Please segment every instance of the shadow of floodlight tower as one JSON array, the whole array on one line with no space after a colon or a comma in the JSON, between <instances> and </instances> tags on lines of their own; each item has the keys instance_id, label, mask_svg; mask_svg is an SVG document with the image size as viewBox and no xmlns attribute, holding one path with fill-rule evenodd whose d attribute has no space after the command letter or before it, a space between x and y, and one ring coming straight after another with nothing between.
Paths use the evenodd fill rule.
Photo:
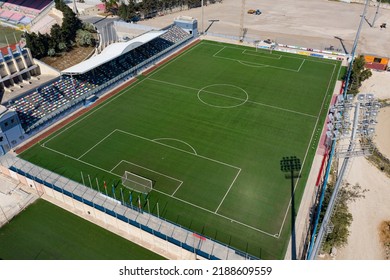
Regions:
<instances>
[{"instance_id":1,"label":"shadow of floodlight tower","mask_svg":"<svg viewBox=\"0 0 390 280\"><path fill-rule=\"evenodd\" d=\"M301 163L300 159L295 156L288 157L283 157L281 161L280 160L280 165L281 171L286 173L285 176L286 179L291 179L291 256L292 260L297 260L296 247L296 242L295 223L295 219L296 213L295 209L294 188L294 179L299 178L300 174L301 167Z\"/></svg>"}]
</instances>

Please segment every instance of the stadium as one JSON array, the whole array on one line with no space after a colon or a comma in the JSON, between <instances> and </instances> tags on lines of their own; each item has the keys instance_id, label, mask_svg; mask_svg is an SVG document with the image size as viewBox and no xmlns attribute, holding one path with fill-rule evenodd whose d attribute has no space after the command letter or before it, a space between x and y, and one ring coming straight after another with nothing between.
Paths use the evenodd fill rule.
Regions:
<instances>
[{"instance_id":1,"label":"stadium","mask_svg":"<svg viewBox=\"0 0 390 280\"><path fill-rule=\"evenodd\" d=\"M334 136L328 129L329 114L335 115L334 105L343 99L336 96L344 89L341 85L348 61L345 53L300 47L267 40L234 44L204 39L198 26L198 20L190 17L177 17L173 23L160 29L136 27L139 33L128 40L118 40L118 35L87 60L60 71L53 69L33 58L28 48L20 43L0 55L3 97L0 115L1 172L29 187L40 197L55 200L86 216L126 232L136 240L140 239L153 251L161 252L175 259L284 259L291 246L294 258L305 256L310 238L312 218L309 212L304 226L296 233L296 216L304 194L309 195L310 210L318 201ZM0 16L8 23L18 18L17 24L27 23L33 10L46 10L52 2L37 7L29 6L27 1L6 1ZM314 162L317 156L324 156L319 169ZM121 30L133 28L131 24L120 23ZM15 10L12 5L25 5L25 9ZM319 188L307 194L307 186Z\"/></svg>"}]
</instances>

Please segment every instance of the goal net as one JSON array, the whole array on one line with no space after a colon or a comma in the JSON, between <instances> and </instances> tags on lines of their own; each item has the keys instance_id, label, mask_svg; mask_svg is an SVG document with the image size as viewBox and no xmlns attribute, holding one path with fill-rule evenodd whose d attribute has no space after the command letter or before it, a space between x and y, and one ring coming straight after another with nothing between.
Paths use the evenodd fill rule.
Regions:
<instances>
[{"instance_id":1,"label":"goal net","mask_svg":"<svg viewBox=\"0 0 390 280\"><path fill-rule=\"evenodd\" d=\"M122 179L122 183L125 187L138 192L145 193L149 193L153 188L153 182L152 180L136 174L128 171L125 171L125 172L121 179Z\"/></svg>"}]
</instances>

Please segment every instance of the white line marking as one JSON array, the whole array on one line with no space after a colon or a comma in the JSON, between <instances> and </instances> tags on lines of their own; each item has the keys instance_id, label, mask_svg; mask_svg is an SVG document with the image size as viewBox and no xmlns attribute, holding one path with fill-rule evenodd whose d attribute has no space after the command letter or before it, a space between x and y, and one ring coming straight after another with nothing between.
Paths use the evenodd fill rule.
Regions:
<instances>
[{"instance_id":1,"label":"white line marking","mask_svg":"<svg viewBox=\"0 0 390 280\"><path fill-rule=\"evenodd\" d=\"M208 106L219 108L227 108L227 109L236 107L241 106L247 102L249 98L249 94L243 89L240 87L234 85L228 84L213 84L204 87L199 90L197 94L199 101ZM216 95L223 96L228 98L237 100L241 101L239 104L227 106L222 106L214 105L210 104L203 100L202 100L201 96L200 96L202 92L208 93ZM241 90L245 95L245 99L239 98L240 97L229 96L211 91L205 90L207 88L212 87L215 86L226 86L235 88Z\"/></svg>"},{"instance_id":2,"label":"white line marking","mask_svg":"<svg viewBox=\"0 0 390 280\"><path fill-rule=\"evenodd\" d=\"M284 52L276 50L275 51L275 52L280 53L282 53L282 57L290 59L297 59L301 60L303 58L297 57L296 56L306 57L305 58L306 60L310 62L317 63L333 65L337 64L336 63L328 62L333 60L323 58L316 57L310 56L306 56L301 54L295 53ZM247 49L250 51L255 48L253 47L249 47L245 48L241 47L226 46L226 48L238 49L239 50ZM206 45L219 46L220 48L220 44L215 44L211 42L202 42L201 45L205 44ZM277 55L275 54L268 54L271 55ZM334 61L332 62L337 62L335 61Z\"/></svg>"},{"instance_id":3,"label":"white line marking","mask_svg":"<svg viewBox=\"0 0 390 280\"><path fill-rule=\"evenodd\" d=\"M195 155L197 155L197 152L196 151L191 145L184 141L178 139L172 138L156 138L158 139L154 139L150 141L157 142L161 140L169 140L176 141L182 143L186 145L192 150Z\"/></svg>"},{"instance_id":4,"label":"white line marking","mask_svg":"<svg viewBox=\"0 0 390 280\"><path fill-rule=\"evenodd\" d=\"M119 177L121 176L94 165L68 155L58 151L45 146L45 143L47 143L72 127L100 110L124 94L129 90L135 87L143 82L148 79L153 80L150 77L158 72L167 66L174 61L180 58L189 52L201 45L206 44L216 46L220 45L207 42L202 42L185 51L155 71L146 79L136 82L130 86L124 89L120 92L86 114L81 118L79 118L71 124L64 128L59 132L45 142L41 144L41 147L70 158L95 168ZM281 232L283 228L289 208L291 204L291 199L289 204L282 224L279 233L275 234L271 234L265 231L253 227L225 216L219 214L198 206L177 198L169 195L163 192L155 190L155 191L165 195L181 201L184 203L189 204L195 207L229 220L232 220L237 223L246 227L262 233L271 237L275 238L279 238ZM308 61L316 63L329 64L334 66L337 66L333 63L331 63L319 60L305 59ZM302 165L303 166L306 159L307 151ZM289 58L298 59L298 58L291 57L284 55L284 56ZM326 96L325 94L322 107L323 107ZM328 86L329 87L332 79L330 79ZM258 104L265 106L271 106L264 104ZM296 187L299 179L298 179L294 187ZM311 138L308 147L310 147ZM232 166L231 167L239 169L239 168ZM165 83L171 84L173 83L166 82ZM179 86L181 85L174 84L173 85ZM304 113L294 112L297 113L302 114ZM241 47L236 49L242 49ZM185 85L180 87L186 87ZM164 82L157 80L159 82ZM313 117L315 116L307 115ZM333 72L332 75L333 78Z\"/></svg>"},{"instance_id":5,"label":"white line marking","mask_svg":"<svg viewBox=\"0 0 390 280\"><path fill-rule=\"evenodd\" d=\"M173 197L178 190L179 190L183 183L184 182L178 179L162 173L156 171L145 167L134 163L126 160L121 160L120 163L125 162L132 165L139 167L152 172L160 175L178 182L179 183L175 190L174 191L171 195ZM118 163L117 167L119 165ZM153 190L155 190L154 188Z\"/></svg>"},{"instance_id":6,"label":"white line marking","mask_svg":"<svg viewBox=\"0 0 390 280\"><path fill-rule=\"evenodd\" d=\"M272 68L288 71L294 72L298 72L298 70L285 68L284 67L280 67L267 64L258 63L259 66L266 66ZM242 60L231 58L219 56L213 56L216 58L224 59L234 61L240 63L244 63L255 64L257 63L250 62L243 60Z\"/></svg>"},{"instance_id":7,"label":"white line marking","mask_svg":"<svg viewBox=\"0 0 390 280\"><path fill-rule=\"evenodd\" d=\"M271 108L292 113L302 115L313 118L317 118L317 116L312 115L284 108L266 104L249 100L246 102L250 103L255 104L262 106ZM146 78L149 80L162 83L168 84L174 86L185 88L192 90L199 91L199 89L191 87L165 81L163 81L151 78ZM204 91L206 92L217 95L233 99L244 101L245 100L237 97L229 96L223 94L210 91Z\"/></svg>"},{"instance_id":8,"label":"white line marking","mask_svg":"<svg viewBox=\"0 0 390 280\"><path fill-rule=\"evenodd\" d=\"M226 216L219 214L207 209L189 202L184 200L155 189L152 190L154 191L172 198L173 199L180 201L184 203L192 206L198 209L200 209L206 212L213 214L230 221L234 221L234 222L243 226L251 229L266 235L277 239L278 238L277 234L272 234L262 230L246 224L230 218ZM98 169L102 171L118 177L119 177L120 179L121 175L114 173L94 165L76 158L65 154L56 150L55 150L42 145L40 146L51 151L70 158L74 160L90 166L94 168Z\"/></svg>"},{"instance_id":9,"label":"white line marking","mask_svg":"<svg viewBox=\"0 0 390 280\"><path fill-rule=\"evenodd\" d=\"M160 142L149 139L145 137L128 132L118 129L116 129L116 131L133 136L144 140L159 144L160 145L173 149L192 155L196 157L198 157L223 165L239 170L240 168L227 163L223 162L213 159L197 154L194 154L188 151L183 150Z\"/></svg>"},{"instance_id":10,"label":"white line marking","mask_svg":"<svg viewBox=\"0 0 390 280\"><path fill-rule=\"evenodd\" d=\"M125 162L131 165L133 165L144 169L152 172L163 176L176 181L180 183L181 184L184 182L178 179L165 174L159 172L145 167L134 163L130 161L125 160L121 160L121 162Z\"/></svg>"},{"instance_id":11,"label":"white line marking","mask_svg":"<svg viewBox=\"0 0 390 280\"><path fill-rule=\"evenodd\" d=\"M301 69L305 61L305 60L304 58L300 66L297 71L298 72L300 72Z\"/></svg>"},{"instance_id":12,"label":"white line marking","mask_svg":"<svg viewBox=\"0 0 390 280\"><path fill-rule=\"evenodd\" d=\"M64 128L63 128L53 136L48 136L51 138L46 141L43 143L47 143L58 136L72 127L100 110L124 94L129 91L129 93L131 89L144 82L147 79L142 79L144 80L135 80L135 82L131 85L130 86L123 89L118 93L108 99L101 104L94 108L83 116L74 121L69 125L68 125ZM198 44L185 51L177 56L161 67L153 72L149 77L160 71L160 70L164 68L169 64L201 45L203 44L201 43ZM106 93L108 94L114 90L115 90L115 88ZM122 85L123 84L119 84L118 87ZM137 93L136 92L136 91L132 93L133 94ZM136 79L136 77L133 78Z\"/></svg>"},{"instance_id":13,"label":"white line marking","mask_svg":"<svg viewBox=\"0 0 390 280\"><path fill-rule=\"evenodd\" d=\"M258 53L258 52L246 49L244 49L242 53L244 55L249 55L253 56L262 57L269 59L281 60L280 59L284 56L280 55L273 55L271 54L267 55L260 53ZM276 56L278 57L273 57L271 56Z\"/></svg>"},{"instance_id":14,"label":"white line marking","mask_svg":"<svg viewBox=\"0 0 390 280\"><path fill-rule=\"evenodd\" d=\"M223 47L212 56L214 56L219 55L217 54L224 50L227 46L225 46Z\"/></svg>"},{"instance_id":15,"label":"white line marking","mask_svg":"<svg viewBox=\"0 0 390 280\"><path fill-rule=\"evenodd\" d=\"M101 143L106 139L111 136L111 133L112 135L115 131L114 129L112 132L107 135L102 139L94 145L84 153L77 158L79 159L81 158L88 153L97 146Z\"/></svg>"},{"instance_id":16,"label":"white line marking","mask_svg":"<svg viewBox=\"0 0 390 280\"><path fill-rule=\"evenodd\" d=\"M163 65L161 66L150 74L149 75L148 77L151 77L166 67L186 54L192 51L202 45L202 43L199 43L194 46L193 46L177 56L167 62Z\"/></svg>"},{"instance_id":17,"label":"white line marking","mask_svg":"<svg viewBox=\"0 0 390 280\"><path fill-rule=\"evenodd\" d=\"M321 108L319 111L317 119L313 129L311 137L306 150L304 158L302 162L302 167L299 173L297 181L295 182L294 189L294 193L298 184L300 176L308 154L308 152L312 143L313 138L320 118L320 116L324 106L325 100L329 91L329 90L333 77L336 68L336 64L334 66L330 80L329 80L327 89L324 95L324 97L322 103ZM290 200L287 206L283 221L278 234L280 236L281 233L284 226L289 209L291 206L292 198L290 198ZM309 171L310 173L310 168Z\"/></svg>"},{"instance_id":18,"label":"white line marking","mask_svg":"<svg viewBox=\"0 0 390 280\"><path fill-rule=\"evenodd\" d=\"M231 189L239 175L241 171L241 168L237 173L234 179L228 189L221 201L216 210L215 211L216 214L223 203L224 201Z\"/></svg>"},{"instance_id":19,"label":"white line marking","mask_svg":"<svg viewBox=\"0 0 390 280\"><path fill-rule=\"evenodd\" d=\"M124 161L122 160L120 160L119 163L118 163L109 171L112 172Z\"/></svg>"},{"instance_id":20,"label":"white line marking","mask_svg":"<svg viewBox=\"0 0 390 280\"><path fill-rule=\"evenodd\" d=\"M182 180L181 182L172 194L172 197L174 197L176 193L180 188L184 182Z\"/></svg>"},{"instance_id":21,"label":"white line marking","mask_svg":"<svg viewBox=\"0 0 390 280\"><path fill-rule=\"evenodd\" d=\"M243 65L248 67L261 68L266 68L270 66L268 65L262 65L254 63L245 62L238 60L237 61L237 62Z\"/></svg>"}]
</instances>

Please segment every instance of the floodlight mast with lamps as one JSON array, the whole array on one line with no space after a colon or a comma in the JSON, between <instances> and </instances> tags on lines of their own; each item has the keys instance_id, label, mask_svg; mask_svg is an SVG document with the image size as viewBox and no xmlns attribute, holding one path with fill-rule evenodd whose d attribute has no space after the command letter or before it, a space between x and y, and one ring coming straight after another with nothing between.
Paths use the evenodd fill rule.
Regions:
<instances>
[{"instance_id":1,"label":"floodlight mast with lamps","mask_svg":"<svg viewBox=\"0 0 390 280\"><path fill-rule=\"evenodd\" d=\"M311 236L309 243L309 248L307 254L306 259L315 259L318 253L322 243L322 237L316 236L317 228L319 220L319 215L322 205L322 201L325 190L324 186L323 189L318 206L313 228ZM346 99L349 84L349 80L351 75L354 57L356 52L357 47L360 34L369 2L369 0L366 0L363 12L361 16L361 20L357 31L349 60L349 64L343 94L343 98ZM328 163L326 170L325 180L323 184L326 186L331 164L334 155L337 139L332 139L330 149ZM346 163L348 163L348 159L347 157ZM334 193L336 191L336 187L335 189Z\"/></svg>"},{"instance_id":2,"label":"floodlight mast with lamps","mask_svg":"<svg viewBox=\"0 0 390 280\"><path fill-rule=\"evenodd\" d=\"M359 26L357 31L352 49L351 54L349 58L349 65L348 69L347 74L345 85L343 93L344 99L346 96L349 84L349 80L351 75L353 63L360 35L363 24L367 10L368 4L369 4L369 0L366 0L366 2L364 8L363 13L361 16L361 18Z\"/></svg>"}]
</instances>

